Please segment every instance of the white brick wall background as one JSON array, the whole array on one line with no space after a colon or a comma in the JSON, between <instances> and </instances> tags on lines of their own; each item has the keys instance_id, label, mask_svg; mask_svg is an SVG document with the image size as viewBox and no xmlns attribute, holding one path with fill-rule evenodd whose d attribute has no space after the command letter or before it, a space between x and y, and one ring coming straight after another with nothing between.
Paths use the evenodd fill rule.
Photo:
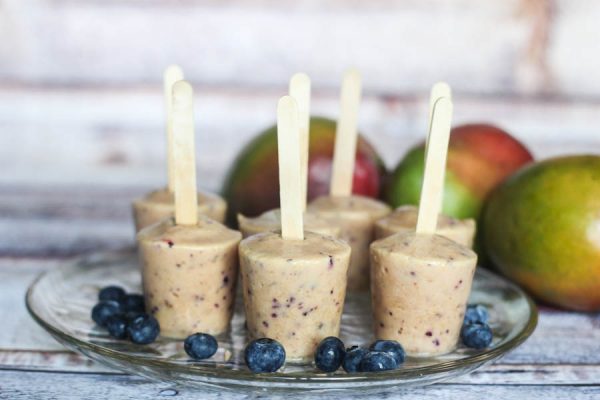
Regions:
<instances>
[{"instance_id":1,"label":"white brick wall background","mask_svg":"<svg viewBox=\"0 0 600 400\"><path fill-rule=\"evenodd\" d=\"M448 80L455 93L455 122L488 121L503 126L526 143L539 158L570 152L600 152L600 53L599 2L579 0L453 0L395 1L205 0L0 0L0 184L95 184L156 186L164 183L163 150L162 69L170 63L180 63L196 89L199 178L201 186L216 189L238 149L258 131L274 122L277 98L285 93L290 74L305 70L313 79L313 113L332 116L337 115L337 92L342 73L348 66L358 67L363 73L365 96L360 115L360 127L381 152L390 168L401 158L405 150L424 137L428 87L438 80Z\"/></svg>"}]
</instances>

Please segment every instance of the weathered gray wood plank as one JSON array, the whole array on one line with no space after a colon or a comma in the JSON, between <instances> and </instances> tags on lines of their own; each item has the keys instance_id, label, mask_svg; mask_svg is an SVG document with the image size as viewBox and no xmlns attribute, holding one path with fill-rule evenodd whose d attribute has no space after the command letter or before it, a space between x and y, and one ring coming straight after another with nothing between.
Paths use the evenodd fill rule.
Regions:
<instances>
[{"instance_id":1,"label":"weathered gray wood plank","mask_svg":"<svg viewBox=\"0 0 600 400\"><path fill-rule=\"evenodd\" d=\"M588 51L597 43L595 25L600 9L597 3L583 0L478 2L474 0L410 2L384 1L366 2L323 2L265 1L186 1L174 3L165 0L141 1L76 1L39 0L35 2L4 1L0 22L0 33L12 40L0 42L0 79L56 84L158 82L160 69L174 61L187 67L187 75L195 81L251 87L281 85L295 70L307 70L320 85L331 87L337 84L342 68L355 64L371 77L371 86L382 92L422 90L438 79L450 80L457 89L490 93L555 93L598 97L600 78L596 77L600 59ZM298 43L292 50L285 43ZM580 54L586 54L585 62L580 62Z\"/></svg>"},{"instance_id":2,"label":"weathered gray wood plank","mask_svg":"<svg viewBox=\"0 0 600 400\"><path fill-rule=\"evenodd\" d=\"M135 237L133 226L128 217L122 221L84 220L75 220L11 219L0 219L0 233L4 238L0 243L0 256L11 256L64 257L96 251L121 248L133 244Z\"/></svg>"},{"instance_id":3,"label":"weathered gray wood plank","mask_svg":"<svg viewBox=\"0 0 600 400\"><path fill-rule=\"evenodd\" d=\"M0 307L2 311L2 323L3 329L0 329L0 349L10 350L14 349L25 350L39 350L60 351L64 349L31 319L25 307L25 294L29 285L38 274L49 268L56 267L62 261L54 260L33 260L9 258L0 258Z\"/></svg>"},{"instance_id":4,"label":"weathered gray wood plank","mask_svg":"<svg viewBox=\"0 0 600 400\"><path fill-rule=\"evenodd\" d=\"M109 373L116 374L120 372L105 367L79 354L65 350L56 350L52 351L42 350L26 350L0 349L0 368L8 368L16 370L53 371L73 372L82 373Z\"/></svg>"},{"instance_id":5,"label":"weathered gray wood plank","mask_svg":"<svg viewBox=\"0 0 600 400\"><path fill-rule=\"evenodd\" d=\"M96 187L64 187L60 190L46 186L39 187L3 186L0 190L0 234L4 238L0 243L0 256L32 256L41 257L56 256L63 257L95 251L125 247L134 243L134 234L130 207L131 201L147 192L151 188L126 188L115 186L102 188Z\"/></svg>"},{"instance_id":6,"label":"weathered gray wood plank","mask_svg":"<svg viewBox=\"0 0 600 400\"><path fill-rule=\"evenodd\" d=\"M107 399L112 398L140 400L161 397L176 397L180 399L257 399L261 398L280 399L289 398L289 394L273 394L268 391L258 392L213 392L170 386L165 384L149 382L140 378L128 376L52 373L13 371L0 371L0 399L23 400L46 398L74 399L89 398ZM421 400L447 398L459 398L463 400L490 398L491 399L566 399L573 400L597 398L600 394L600 386L595 385L583 386L555 385L480 385L438 384L433 386L422 388L392 389L372 396L372 398L401 399L406 400L417 399ZM342 397L349 399L362 399L366 397L362 392L352 392L348 393L320 393L301 397L308 399L332 399Z\"/></svg>"},{"instance_id":7,"label":"weathered gray wood plank","mask_svg":"<svg viewBox=\"0 0 600 400\"><path fill-rule=\"evenodd\" d=\"M160 85L150 87L137 87L125 89L29 89L25 87L0 89L0 170L0 183L60 184L165 185L163 104ZM530 147L536 156L544 157L571 152L600 151L600 139L596 130L597 116L600 112L600 103L528 100L516 98L493 98L456 94L454 124L477 121L487 121L502 126ZM219 189L223 178L239 149L260 131L273 123L277 98L286 90L282 85L279 89L255 91L236 89L197 87L197 141L198 179L201 187L213 190ZM414 96L384 97L367 94L360 112L360 128L379 151L389 167L393 168L409 148L423 140L425 133L427 94L423 91ZM337 91L321 91L317 92L312 102L314 113L335 117L338 113Z\"/></svg>"},{"instance_id":8,"label":"weathered gray wood plank","mask_svg":"<svg viewBox=\"0 0 600 400\"><path fill-rule=\"evenodd\" d=\"M331 7L312 1L306 5L291 1L214 2L190 1L169 7L165 0L144 6L142 2L84 2L43 0L32 3L11 0L7 9L5 32L13 40L3 42L0 49L6 60L0 66L0 78L36 82L94 83L157 82L161 68L173 62L183 63L191 79L209 83L224 82L234 85L280 85L296 70L307 70L321 86L337 84L343 69L351 65L361 68L371 79L372 85L383 91L427 88L432 80L447 79L466 89L489 92L517 92L522 90L520 64L532 64L527 55L530 43L535 40L535 22L540 12L537 8L524 10L520 1L486 2L467 0L449 3L438 0L398 3L383 0L366 6L355 2L350 5L337 1ZM472 43L477 39L483 40L475 52ZM441 34L447 39L442 46L439 40ZM296 43L292 51L287 43ZM539 70L533 63L529 69Z\"/></svg>"},{"instance_id":9,"label":"weathered gray wood plank","mask_svg":"<svg viewBox=\"0 0 600 400\"><path fill-rule=\"evenodd\" d=\"M50 221L55 220L99 220L122 221L131 217L130 206L132 200L144 195L153 188L138 186L130 187L98 185L92 186L78 185L55 187L51 185L39 185L34 186L26 185L2 185L0 189L0 216L7 219L16 220L33 220L37 219Z\"/></svg>"},{"instance_id":10,"label":"weathered gray wood plank","mask_svg":"<svg viewBox=\"0 0 600 400\"><path fill-rule=\"evenodd\" d=\"M589 385L600 383L600 365L572 364L507 364L503 361L499 361L494 364L486 366L468 375L462 376L451 380L452 383L483 385L493 384L498 385L549 385L566 384ZM103 366L88 359L81 355L67 351L5 350L0 349L0 368L8 368L16 370L31 371L69 372L86 373L102 373L121 374L120 371Z\"/></svg>"},{"instance_id":11,"label":"weathered gray wood plank","mask_svg":"<svg viewBox=\"0 0 600 400\"><path fill-rule=\"evenodd\" d=\"M559 1L546 2L551 6L548 34L548 40L544 63L547 67L548 83L554 92L573 92L569 88L577 87L577 92L583 96L596 97L600 91L600 80L596 72L600 66L600 57L580 57L585 54L598 43L600 36L596 28L596 23L600 10L600 3L583 0L557 0Z\"/></svg>"},{"instance_id":12,"label":"weathered gray wood plank","mask_svg":"<svg viewBox=\"0 0 600 400\"><path fill-rule=\"evenodd\" d=\"M573 364L548 364L538 363L530 365L520 364L505 364L502 359L494 364L485 367L467 375L453 379L451 383L457 383L479 385L487 385L491 384L500 385L595 385L600 384L600 365L595 364L591 365Z\"/></svg>"}]
</instances>

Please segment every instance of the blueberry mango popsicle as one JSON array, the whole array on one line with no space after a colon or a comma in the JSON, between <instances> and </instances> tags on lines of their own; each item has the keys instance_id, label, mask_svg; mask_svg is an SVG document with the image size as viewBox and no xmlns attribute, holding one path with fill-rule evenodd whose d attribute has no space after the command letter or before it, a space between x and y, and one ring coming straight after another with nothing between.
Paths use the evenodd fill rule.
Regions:
<instances>
[{"instance_id":1,"label":"blueberry mango popsicle","mask_svg":"<svg viewBox=\"0 0 600 400\"><path fill-rule=\"evenodd\" d=\"M374 331L377 339L398 340L410 355L418 357L444 354L453 350L457 343L477 261L477 255L467 247L437 234L438 219L441 208L445 167L452 112L452 103L447 97L436 100L427 144L425 172L415 231L397 233L375 242L371 246L371 290Z\"/></svg>"},{"instance_id":2,"label":"blueberry mango popsicle","mask_svg":"<svg viewBox=\"0 0 600 400\"><path fill-rule=\"evenodd\" d=\"M166 128L167 134L167 150L168 186L151 192L142 198L135 200L132 205L136 232L163 219L174 216L174 170L172 127L172 88L174 83L183 79L183 73L180 67L171 64L165 71L163 79L164 87L164 92L167 120ZM197 197L199 214L207 216L219 222L223 222L225 218L227 204L219 195L203 192L198 192Z\"/></svg>"},{"instance_id":3,"label":"blueberry mango popsicle","mask_svg":"<svg viewBox=\"0 0 600 400\"><path fill-rule=\"evenodd\" d=\"M334 151L332 177L330 189L330 195L318 198L309 204L307 211L325 219L340 229L339 238L349 243L352 249L352 253L348 276L348 290L369 290L369 245L374 239L374 225L377 220L388 214L391 210L387 205L376 200L361 196L352 195L352 183L356 150L358 109L361 95L361 80L360 75L357 71L351 70L344 77L341 94L341 112L337 127Z\"/></svg>"},{"instance_id":4,"label":"blueberry mango popsicle","mask_svg":"<svg viewBox=\"0 0 600 400\"><path fill-rule=\"evenodd\" d=\"M440 235L419 235L413 231L398 233L373 243L371 247L372 263L372 304L374 329L377 339L396 340L402 344L407 354L414 356L428 356L448 353L454 349L458 340L477 259L476 254L468 248Z\"/></svg>"},{"instance_id":5,"label":"blueberry mango popsicle","mask_svg":"<svg viewBox=\"0 0 600 400\"><path fill-rule=\"evenodd\" d=\"M238 267L238 246L242 235L205 216L198 215L195 167L195 159L192 105L193 90L186 81L178 81L173 86L173 132L174 178L175 217L166 219L141 230L137 236L146 308L158 321L163 335L175 338L183 338L195 332L218 334L227 330L232 316Z\"/></svg>"},{"instance_id":6,"label":"blueberry mango popsicle","mask_svg":"<svg viewBox=\"0 0 600 400\"><path fill-rule=\"evenodd\" d=\"M135 228L138 232L142 229L166 218L173 217L174 213L174 205L175 201L173 192L165 188L148 193L145 197L135 200L133 204ZM214 220L222 223L225 219L227 206L225 201L220 196L206 192L197 192L198 211L199 215L206 216Z\"/></svg>"},{"instance_id":7,"label":"blueberry mango popsicle","mask_svg":"<svg viewBox=\"0 0 600 400\"><path fill-rule=\"evenodd\" d=\"M410 205L406 205L397 208L390 214L376 222L375 227L375 235L376 239L380 239L402 232L414 232L416 227L418 212L418 207ZM440 214L438 219L436 231L437 234L448 238L468 248L472 248L476 229L475 221L472 219L467 219L461 220Z\"/></svg>"},{"instance_id":8,"label":"blueberry mango popsicle","mask_svg":"<svg viewBox=\"0 0 600 400\"><path fill-rule=\"evenodd\" d=\"M350 254L350 247L339 239L310 232L304 232L304 238L300 240L283 239L280 232L268 232L255 235L243 240L240 245L240 264L248 334L253 339L264 337L276 339L284 346L289 361L306 361L311 359L318 344L326 337L339 335L341 318L346 290L346 277Z\"/></svg>"},{"instance_id":9,"label":"blueberry mango popsicle","mask_svg":"<svg viewBox=\"0 0 600 400\"><path fill-rule=\"evenodd\" d=\"M296 100L298 107L298 111L300 131L301 193L302 199L302 210L306 209L307 188L308 180L308 159L309 137L310 113L310 94L311 86L310 79L305 73L297 73L291 77L289 87L289 95ZM238 224L244 238L258 233L281 230L281 213L280 209L272 209L254 218L238 215ZM304 213L303 220L304 230L317 233L324 235L337 237L340 229L316 215L309 213Z\"/></svg>"},{"instance_id":10,"label":"blueberry mango popsicle","mask_svg":"<svg viewBox=\"0 0 600 400\"><path fill-rule=\"evenodd\" d=\"M204 216L198 216L198 221L193 225L178 225L173 218L168 218L141 231L138 235L138 241L143 277L143 287L147 309L159 322L162 335L175 338L184 338L195 332L218 334L224 332L228 329L235 301L235 292L238 269L238 245L241 239L240 233L229 229L216 221Z\"/></svg>"},{"instance_id":11,"label":"blueberry mango popsicle","mask_svg":"<svg viewBox=\"0 0 600 400\"><path fill-rule=\"evenodd\" d=\"M296 101L291 97L285 96L278 103L278 138L281 214L280 231L260 233L242 240L239 247L240 263L247 328L250 339L266 337L279 341L285 348L288 361L304 362L312 359L317 346L324 337L338 336L346 289L347 270L350 258L350 246L341 240L304 230L300 178L299 134Z\"/></svg>"},{"instance_id":12,"label":"blueberry mango popsicle","mask_svg":"<svg viewBox=\"0 0 600 400\"><path fill-rule=\"evenodd\" d=\"M309 204L308 209L310 213L316 215L330 222L330 226L339 229L338 237L346 242L351 246L352 252L348 275L348 290L360 291L369 290L369 247L375 237L374 232L374 226L376 221L390 212L390 207L376 200L364 196L350 195L347 196L329 196L319 197Z\"/></svg>"}]
</instances>

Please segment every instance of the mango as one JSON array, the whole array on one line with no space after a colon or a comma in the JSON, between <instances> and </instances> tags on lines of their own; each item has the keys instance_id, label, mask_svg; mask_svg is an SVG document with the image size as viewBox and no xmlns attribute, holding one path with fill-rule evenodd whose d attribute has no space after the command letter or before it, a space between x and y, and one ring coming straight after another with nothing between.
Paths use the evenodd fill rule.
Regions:
<instances>
[{"instance_id":1,"label":"mango","mask_svg":"<svg viewBox=\"0 0 600 400\"><path fill-rule=\"evenodd\" d=\"M533 160L532 155L525 146L507 132L497 127L487 124L468 124L452 128L448 151L443 204L443 214L457 218L478 218L486 196L504 179L519 168ZM420 197L424 168L424 142L407 153L393 172L384 197L390 205L394 207L407 204L418 205Z\"/></svg>"},{"instance_id":2,"label":"mango","mask_svg":"<svg viewBox=\"0 0 600 400\"><path fill-rule=\"evenodd\" d=\"M568 309L586 311L600 311L600 156L580 155L550 159L525 167L507 180L491 194L482 214L481 238L486 254L498 271L519 284L543 302Z\"/></svg>"}]
</instances>

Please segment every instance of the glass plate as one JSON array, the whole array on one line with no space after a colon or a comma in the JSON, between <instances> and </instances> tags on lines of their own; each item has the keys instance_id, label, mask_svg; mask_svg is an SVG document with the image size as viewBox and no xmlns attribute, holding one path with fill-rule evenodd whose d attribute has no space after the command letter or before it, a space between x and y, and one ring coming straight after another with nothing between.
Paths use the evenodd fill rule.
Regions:
<instances>
[{"instance_id":1,"label":"glass plate","mask_svg":"<svg viewBox=\"0 0 600 400\"><path fill-rule=\"evenodd\" d=\"M239 391L289 391L306 390L319 391L342 390L381 391L393 386L426 385L468 373L485 364L497 359L526 340L534 330L537 322L537 310L532 300L516 286L482 268L476 272L470 302L486 305L490 312L490 322L495 337L490 348L479 351L460 347L451 354L423 359L409 358L398 370L380 373L365 373L347 374L341 370L332 374L319 373L312 365L287 365L281 372L270 374L253 374L243 364L243 349L246 342L242 303L238 301L230 332L219 337L219 350L209 361L193 361L184 353L182 341L161 339L150 345L136 345L126 341L113 339L104 330L97 327L90 318L90 311L96 301L99 288L116 283L131 292L140 292L140 275L134 250L129 249L116 252L95 254L44 273L33 282L26 295L27 308L34 319L53 336L68 348L99 362L126 372L165 382L218 390L229 389ZM347 298L343 316L341 338L346 345L365 345L372 341L369 296L350 294Z\"/></svg>"}]
</instances>

